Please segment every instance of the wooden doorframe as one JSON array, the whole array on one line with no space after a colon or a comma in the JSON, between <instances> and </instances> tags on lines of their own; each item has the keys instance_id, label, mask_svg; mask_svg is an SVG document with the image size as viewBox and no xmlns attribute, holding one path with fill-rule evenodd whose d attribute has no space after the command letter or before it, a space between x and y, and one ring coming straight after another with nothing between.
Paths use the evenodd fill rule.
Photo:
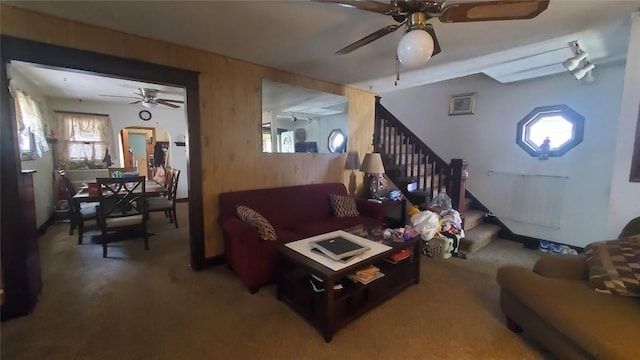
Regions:
<instances>
[{"instance_id":1,"label":"wooden doorframe","mask_svg":"<svg viewBox=\"0 0 640 360\"><path fill-rule=\"evenodd\" d=\"M3 77L6 77L6 64L14 60L29 62L52 68L64 68L73 71L84 72L111 77L182 87L186 89L187 97L187 133L194 135L188 137L187 168L189 180L189 210L190 266L195 270L222 263L222 257L205 258L204 237L203 196L200 129L199 72L82 50L23 39L2 34L0 38L0 49ZM16 132L2 130L2 172L1 176L2 190L17 188L19 174L16 171L20 166ZM19 237L2 237L2 259L4 264L6 259L24 251L23 246L13 243L19 241ZM9 110L10 103L7 88L3 86L0 106L2 110L2 129L12 129L12 119ZM5 204L11 203L2 198L2 229L9 225L5 222ZM16 250L5 253L6 248Z\"/></svg>"},{"instance_id":2,"label":"wooden doorframe","mask_svg":"<svg viewBox=\"0 0 640 360\"><path fill-rule=\"evenodd\" d=\"M141 130L147 132L151 132L152 143L145 141L146 146L145 153L145 168L147 171L147 178L152 179L154 174L148 174L149 168L149 152L153 152L153 148L157 139L156 134L156 127L134 126L126 126L120 130L124 156L125 160L127 157L127 152L124 145L125 145L124 135L126 132L127 136L132 133L135 134L142 134L135 131L131 132L131 130ZM126 161L122 161L126 168L127 166ZM145 139L147 139L146 134L145 132ZM140 167L138 166L138 172Z\"/></svg>"}]
</instances>

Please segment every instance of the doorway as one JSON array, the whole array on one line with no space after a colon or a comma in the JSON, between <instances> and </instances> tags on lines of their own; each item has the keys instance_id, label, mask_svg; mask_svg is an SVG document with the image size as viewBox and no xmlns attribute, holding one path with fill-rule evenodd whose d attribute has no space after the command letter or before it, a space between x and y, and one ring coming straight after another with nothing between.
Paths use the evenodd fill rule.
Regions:
<instances>
[{"instance_id":1,"label":"doorway","mask_svg":"<svg viewBox=\"0 0 640 360\"><path fill-rule=\"evenodd\" d=\"M189 177L189 209L190 267L196 270L219 263L219 259L204 259L204 236L201 159L198 73L191 71L108 55L27 40L1 34L0 42L2 61L1 73L3 85L7 83L6 65L14 60L28 62L54 68L63 68L81 72L88 72L104 76L182 87L186 89L187 97L187 134L197 134L189 139L187 150L187 169ZM30 311L20 304L32 304L31 294L18 291L9 294L10 286L15 288L28 287L29 267L33 262L33 252L21 238L19 224L26 224L27 220L23 214L15 211L15 204L19 203L22 196L19 184L20 161L17 138L15 119L12 115L10 97L7 90L7 85L3 87L0 108L2 108L1 125L3 129L1 147L2 179L2 220L0 224L2 232L2 271L5 288L5 301L11 295L11 303L18 304L14 312L23 314ZM39 256L37 267L39 272Z\"/></svg>"},{"instance_id":2,"label":"doorway","mask_svg":"<svg viewBox=\"0 0 640 360\"><path fill-rule=\"evenodd\" d=\"M156 136L155 128L145 127L128 127L120 130L120 143L122 150L122 155L123 163L125 168L131 168L140 175L152 180L153 177L153 165L154 147Z\"/></svg>"}]
</instances>

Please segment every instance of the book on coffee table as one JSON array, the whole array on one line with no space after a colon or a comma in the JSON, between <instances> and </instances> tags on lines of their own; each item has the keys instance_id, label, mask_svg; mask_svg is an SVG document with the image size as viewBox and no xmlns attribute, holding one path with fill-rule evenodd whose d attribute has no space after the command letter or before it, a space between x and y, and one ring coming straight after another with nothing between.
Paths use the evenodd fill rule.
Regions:
<instances>
[{"instance_id":1,"label":"book on coffee table","mask_svg":"<svg viewBox=\"0 0 640 360\"><path fill-rule=\"evenodd\" d=\"M407 249L402 249L404 250L399 251L384 259L387 262L394 264L396 264L401 261L408 258L412 255L411 251Z\"/></svg>"},{"instance_id":2,"label":"book on coffee table","mask_svg":"<svg viewBox=\"0 0 640 360\"><path fill-rule=\"evenodd\" d=\"M385 274L381 272L374 273L376 274L365 276L360 276L353 274L348 275L347 277L354 282L354 283L359 282L364 285L371 283L371 282L376 280L385 276Z\"/></svg>"}]
</instances>

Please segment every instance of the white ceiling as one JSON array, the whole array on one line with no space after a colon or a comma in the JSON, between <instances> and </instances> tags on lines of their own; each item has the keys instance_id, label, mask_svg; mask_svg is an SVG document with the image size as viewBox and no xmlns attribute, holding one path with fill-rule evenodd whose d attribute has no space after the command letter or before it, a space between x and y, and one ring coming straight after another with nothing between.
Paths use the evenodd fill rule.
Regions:
<instances>
[{"instance_id":1,"label":"white ceiling","mask_svg":"<svg viewBox=\"0 0 640 360\"><path fill-rule=\"evenodd\" d=\"M84 72L65 71L19 61L12 61L9 65L9 74L19 73L37 86L40 93L45 96L56 98L66 98L126 104L136 101L140 98L134 94L140 92L139 88L152 88L159 91L157 98L185 101L185 90L181 88L120 79L94 75ZM182 104L176 104L183 108Z\"/></svg>"},{"instance_id":2,"label":"white ceiling","mask_svg":"<svg viewBox=\"0 0 640 360\"><path fill-rule=\"evenodd\" d=\"M442 51L421 68L410 71L401 69L401 79L395 87L395 49L403 32L399 30L347 55L334 55L335 51L384 26L396 23L387 16L332 4L307 1L260 1L2 1L8 4L82 22L179 44L331 82L351 85L376 92L390 91L483 72L502 83L566 72L560 63L574 54L568 44L576 39L590 55L589 60L597 65L623 60L626 55L630 14L640 8L640 0L551 0L548 9L534 19L525 20L443 24L436 19L428 21L434 26Z\"/></svg>"}]
</instances>

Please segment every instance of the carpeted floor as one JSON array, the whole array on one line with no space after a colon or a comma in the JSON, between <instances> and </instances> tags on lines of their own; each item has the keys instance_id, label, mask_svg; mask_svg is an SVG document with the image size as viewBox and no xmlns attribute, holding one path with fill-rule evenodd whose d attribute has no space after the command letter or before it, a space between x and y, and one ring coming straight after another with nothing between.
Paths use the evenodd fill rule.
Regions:
<instances>
[{"instance_id":1,"label":"carpeted floor","mask_svg":"<svg viewBox=\"0 0 640 360\"><path fill-rule=\"evenodd\" d=\"M498 287L494 276L499 265L510 263L531 267L540 254L515 243L498 240L466 259L437 259L422 257L421 281L364 315L335 334L331 343L325 343L321 335L285 304L275 300L275 286L268 286L251 296L225 265L194 273L188 266L187 204L178 204L181 228L176 230L160 213L152 214L150 250L145 252L142 240L123 241L110 246L108 259L101 258L101 247L85 237L85 245L77 245L75 236L68 236L68 224L56 224L40 239L44 288L35 311L28 316L1 323L1 354L3 360L16 359L390 359L546 359L550 356L533 342L508 330L498 304Z\"/></svg>"}]
</instances>

